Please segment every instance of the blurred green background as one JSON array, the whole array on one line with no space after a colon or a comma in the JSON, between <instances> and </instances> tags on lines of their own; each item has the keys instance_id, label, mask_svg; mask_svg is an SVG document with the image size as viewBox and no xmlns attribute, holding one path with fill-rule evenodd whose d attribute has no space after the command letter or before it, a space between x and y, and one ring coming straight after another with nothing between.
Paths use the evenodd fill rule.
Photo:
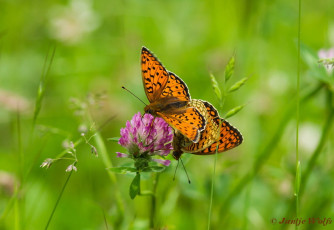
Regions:
<instances>
[{"instance_id":1,"label":"blurred green background","mask_svg":"<svg viewBox=\"0 0 334 230\"><path fill-rule=\"evenodd\" d=\"M164 1L141 0L107 1L72 0L68 1L41 1L1 0L0 6L0 229L42 229L46 226L59 195L70 173L64 171L74 160L58 160L48 169L39 167L46 158L54 158L63 151L67 142L82 140L76 147L78 171L72 173L50 223L49 229L149 229L150 197L139 197L131 201L128 191L133 175L114 175L106 170L109 157L113 167L129 161L116 158L116 151L125 151L121 146L106 139L120 136L119 131L136 112L143 111L143 104L120 88L124 85L139 97L147 101L142 85L140 65L140 50L143 45L154 52L167 69L177 74L187 83L192 97L209 101L218 108L218 103L210 81L211 72L221 84L228 59L235 54L236 62L234 75L227 85L249 76L247 83L237 91L227 97L221 115L239 105L246 104L245 108L228 120L243 133L244 143L239 147L218 156L213 194L212 217L208 218L213 170L215 156L193 156L187 153L183 156L192 184L188 184L184 171L179 167L175 182L172 181L176 160L161 174L156 193L157 199L155 229L207 229L208 225L213 229L295 229L293 224L274 224L272 219L295 218L296 131L298 50L298 1L261 1L257 0L223 1L178 0ZM299 146L299 157L301 168L301 190L299 198L299 218L334 218L333 188L334 172L332 113L333 75L317 62L317 51L334 47L334 0L316 1L306 0L302 2L301 21L301 43ZM91 154L91 146L82 139L79 132L92 127L99 130L100 136L95 136L88 142L97 148L100 157ZM323 229L322 223L300 225L298 229ZM152 176L148 174L142 184L143 189L152 189ZM41 105L40 112L36 114L36 106ZM334 222L325 228L334 229Z\"/></svg>"}]
</instances>

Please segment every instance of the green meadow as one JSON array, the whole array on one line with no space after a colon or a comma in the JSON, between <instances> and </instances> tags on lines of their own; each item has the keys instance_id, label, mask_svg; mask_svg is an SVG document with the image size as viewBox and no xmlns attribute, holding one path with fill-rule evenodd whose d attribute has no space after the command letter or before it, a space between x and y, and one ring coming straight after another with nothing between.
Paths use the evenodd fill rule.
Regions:
<instances>
[{"instance_id":1,"label":"green meadow","mask_svg":"<svg viewBox=\"0 0 334 230\"><path fill-rule=\"evenodd\" d=\"M238 229L242 230L261 229L334 229L334 141L334 1L288 0L273 1L179 0L163 1L141 0L108 1L78 0L49 0L41 1L1 0L0 8L0 230L43 229L98 229L133 230L156 229L167 230L188 229L197 230ZM179 76L187 85L192 98L208 101L217 108L221 117L226 119L243 134L243 144L226 152L204 156L184 153L181 158L185 169L170 154L164 159L172 161L169 167L157 164L145 172L140 172L140 181L130 169L134 161L129 158L118 158L116 152L127 153L127 149L118 144L121 129L138 112L144 113L144 104L121 87L124 86L147 104L149 103L143 87L140 55L143 45L152 51L168 70Z\"/></svg>"}]
</instances>

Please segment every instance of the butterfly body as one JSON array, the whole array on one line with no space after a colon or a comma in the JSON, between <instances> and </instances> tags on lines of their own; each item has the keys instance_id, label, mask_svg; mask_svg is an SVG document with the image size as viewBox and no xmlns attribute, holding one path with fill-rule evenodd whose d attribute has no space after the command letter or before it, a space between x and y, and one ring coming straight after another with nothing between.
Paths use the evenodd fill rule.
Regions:
<instances>
[{"instance_id":1,"label":"butterfly body","mask_svg":"<svg viewBox=\"0 0 334 230\"><path fill-rule=\"evenodd\" d=\"M179 159L184 152L184 150L183 148L188 146L191 145L191 142L185 138L185 136L179 133L175 132L174 133L173 141L172 143L173 147L173 151L172 156L175 158L173 159L179 160Z\"/></svg>"},{"instance_id":2,"label":"butterfly body","mask_svg":"<svg viewBox=\"0 0 334 230\"><path fill-rule=\"evenodd\" d=\"M157 100L151 103L144 108L145 113L149 113L155 116L156 116L160 113L171 114L176 113L178 114L183 113L186 111L186 107L188 103L187 101L181 101L177 99L179 98L173 97L163 97L165 98L160 98Z\"/></svg>"}]
</instances>

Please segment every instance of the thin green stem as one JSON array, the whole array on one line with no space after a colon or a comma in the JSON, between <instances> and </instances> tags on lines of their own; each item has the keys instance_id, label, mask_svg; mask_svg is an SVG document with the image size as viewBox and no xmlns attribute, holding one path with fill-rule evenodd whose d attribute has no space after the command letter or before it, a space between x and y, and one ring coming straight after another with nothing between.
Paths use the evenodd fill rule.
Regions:
<instances>
[{"instance_id":1,"label":"thin green stem","mask_svg":"<svg viewBox=\"0 0 334 230\"><path fill-rule=\"evenodd\" d=\"M300 195L302 195L304 191L306 184L311 172L315 166L317 160L324 147L329 135L330 130L332 126L334 115L334 108L331 108L330 112L324 125L320 140L315 150L312 155L311 159L310 159L302 176L303 180L303 182L300 187Z\"/></svg>"},{"instance_id":2,"label":"thin green stem","mask_svg":"<svg viewBox=\"0 0 334 230\"><path fill-rule=\"evenodd\" d=\"M217 145L214 161L212 177L211 179L212 179L211 183L210 200L208 216L208 228L206 229L210 230L211 224L212 209L213 199L214 188L215 182L216 166L218 153L218 149L219 145Z\"/></svg>"},{"instance_id":3,"label":"thin green stem","mask_svg":"<svg viewBox=\"0 0 334 230\"><path fill-rule=\"evenodd\" d=\"M64 155L68 154L68 150L69 152L68 148L62 151L62 152L57 155L55 159L62 159ZM74 148L76 147L83 141L81 137L80 139L79 139L73 143Z\"/></svg>"},{"instance_id":4,"label":"thin green stem","mask_svg":"<svg viewBox=\"0 0 334 230\"><path fill-rule=\"evenodd\" d=\"M23 159L24 156L22 151L22 147L21 128L21 124L20 113L17 109L16 113L17 129L17 142L18 150L17 148L18 154L18 165L17 174L19 179L20 177L20 181L23 181L24 173L24 163ZM16 196L15 203L15 229L21 229L22 216L21 213L24 213L24 207L23 203L24 196L20 198ZM19 183L18 182L15 186L15 190L20 191L21 187Z\"/></svg>"},{"instance_id":5,"label":"thin green stem","mask_svg":"<svg viewBox=\"0 0 334 230\"><path fill-rule=\"evenodd\" d=\"M58 205L63 194L66 187L73 172L73 169L68 176L59 195L55 205L53 209L46 225L45 230L48 229L50 223L55 212ZM75 161L74 165L74 167L76 163Z\"/></svg>"},{"instance_id":6,"label":"thin green stem","mask_svg":"<svg viewBox=\"0 0 334 230\"><path fill-rule=\"evenodd\" d=\"M103 162L106 168L111 168L114 166L113 165L109 156L104 142L99 132L96 132L95 137L94 135L94 140L96 144L99 151L99 156L101 156ZM108 175L111 181L115 186L116 187L114 191L117 204L120 214L120 216L124 217L124 208L123 203L120 192L117 186L117 179L114 173L109 170L107 170Z\"/></svg>"},{"instance_id":7,"label":"thin green stem","mask_svg":"<svg viewBox=\"0 0 334 230\"><path fill-rule=\"evenodd\" d=\"M153 181L153 187L152 191L141 191L140 189L138 195L141 196L151 196L151 207L150 214L149 225L150 229L154 229L155 222L156 208L156 194L157 186L159 181L160 173L156 173L154 178Z\"/></svg>"},{"instance_id":8,"label":"thin green stem","mask_svg":"<svg viewBox=\"0 0 334 230\"><path fill-rule=\"evenodd\" d=\"M307 164L305 171L303 172L301 177L303 183L300 184L299 192L299 196L302 196L305 190L306 185L310 175L316 164L316 162L321 152L322 152L329 135L331 128L333 124L334 116L334 108L331 106L328 117L327 118L323 126L323 128L319 142L316 148ZM290 202L289 201L290 205L285 216L290 216L293 211L294 205ZM283 224L281 227L283 228Z\"/></svg>"},{"instance_id":9,"label":"thin green stem","mask_svg":"<svg viewBox=\"0 0 334 230\"><path fill-rule=\"evenodd\" d=\"M155 177L153 181L153 195L151 197L151 205L150 222L150 228L153 229L154 229L154 224L156 212L156 192L159 179L160 173L156 173L155 176Z\"/></svg>"},{"instance_id":10,"label":"thin green stem","mask_svg":"<svg viewBox=\"0 0 334 230\"><path fill-rule=\"evenodd\" d=\"M108 154L108 152L104 141L99 131L111 120L115 117L113 116L107 120L100 128L96 130L95 134L93 135L87 140L86 137L80 139L80 142L84 140L91 147L95 147L88 143L91 138L93 138L96 144L98 151L96 153L94 149L94 151L96 155L98 154L101 158L103 163L104 163L105 168L112 168L113 166L112 162ZM115 198L118 210L119 217L118 220L113 224L117 228L123 222L125 217L124 212L124 203L122 199L121 194L117 185L117 179L114 173L109 170L107 170L107 174L108 174L110 180L114 186L113 191L115 195ZM91 114L88 106L86 111L87 119L87 120L89 124L94 124Z\"/></svg>"},{"instance_id":11,"label":"thin green stem","mask_svg":"<svg viewBox=\"0 0 334 230\"><path fill-rule=\"evenodd\" d=\"M14 206L15 220L14 228L15 230L19 230L21 229L21 225L20 222L21 224L20 205L20 201L18 197L17 196L14 202ZM19 190L19 186L17 183L14 189L19 191L20 189Z\"/></svg>"},{"instance_id":12,"label":"thin green stem","mask_svg":"<svg viewBox=\"0 0 334 230\"><path fill-rule=\"evenodd\" d=\"M262 167L263 165L271 155L276 146L279 142L280 139L287 124L291 118L293 113L295 110L295 104L293 103L287 109L280 121L274 134L262 151L258 155L256 160L253 165L253 170L242 177L240 180L232 190L227 196L221 206L220 215L223 219L226 215L232 201L254 177L257 173ZM322 84L320 84L313 89L302 96L300 102L303 103L311 98L321 90L325 86Z\"/></svg>"},{"instance_id":13,"label":"thin green stem","mask_svg":"<svg viewBox=\"0 0 334 230\"><path fill-rule=\"evenodd\" d=\"M218 152L219 145L217 144L215 155L214 163L213 168L212 179L211 184L210 199L208 217L208 228L206 229L210 230L211 224L212 210L213 200L214 188L215 182L216 168ZM220 111L222 111L224 103L226 97L225 92L226 90L224 89L224 94L222 98L222 100L220 100ZM220 119L219 123L219 127L221 127L222 123ZM218 131L218 137L220 133L220 128ZM224 79L224 86L225 88L225 77ZM218 143L218 140L217 141Z\"/></svg>"},{"instance_id":14,"label":"thin green stem","mask_svg":"<svg viewBox=\"0 0 334 230\"><path fill-rule=\"evenodd\" d=\"M51 47L49 50L45 58L44 64L42 72L40 79L39 86L35 103L35 106L33 118L33 131L34 129L36 124L37 118L39 114L41 107L42 101L44 97L45 92L46 78L48 75L50 71L53 61L55 54L56 48L54 45L52 52L49 63L48 62L48 60ZM47 64L47 62L48 63L48 67Z\"/></svg>"},{"instance_id":15,"label":"thin green stem","mask_svg":"<svg viewBox=\"0 0 334 230\"><path fill-rule=\"evenodd\" d=\"M18 110L17 113L17 117L16 115L17 121L17 134L18 152L18 167L19 165L18 174L21 182L23 180L24 168L24 155L22 150L22 146L21 129L21 125L20 114Z\"/></svg>"},{"instance_id":16,"label":"thin green stem","mask_svg":"<svg viewBox=\"0 0 334 230\"><path fill-rule=\"evenodd\" d=\"M299 216L299 195L300 177L300 173L299 168L300 170L299 151L299 123L300 103L300 55L300 51L301 31L301 0L298 0L298 37L297 58L297 93L296 114L296 166L295 187L295 192L296 200L295 198L296 212L296 218L300 217ZM300 227L297 225L294 226L296 230Z\"/></svg>"}]
</instances>

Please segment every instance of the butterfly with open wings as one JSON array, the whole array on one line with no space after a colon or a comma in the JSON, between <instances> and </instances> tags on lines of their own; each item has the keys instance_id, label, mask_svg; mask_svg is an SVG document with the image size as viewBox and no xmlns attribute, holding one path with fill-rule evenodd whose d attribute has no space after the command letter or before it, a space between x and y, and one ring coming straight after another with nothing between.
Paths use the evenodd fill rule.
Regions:
<instances>
[{"instance_id":1,"label":"butterfly with open wings","mask_svg":"<svg viewBox=\"0 0 334 230\"><path fill-rule=\"evenodd\" d=\"M196 144L199 140L200 134L205 128L206 122L202 114L194 107L188 105L191 99L187 86L181 79L172 72L168 72L155 56L147 49L143 46L141 56L142 78L146 95L150 103L144 108L145 112L163 118L170 126Z\"/></svg>"},{"instance_id":2,"label":"butterfly with open wings","mask_svg":"<svg viewBox=\"0 0 334 230\"><path fill-rule=\"evenodd\" d=\"M243 140L242 136L239 131L223 119L219 117L217 110L208 102L194 99L192 100L186 85L180 78L173 73L166 70L161 63L147 48L143 47L141 54L142 79L146 95L150 103L144 108L145 112L163 118L174 130L174 134L173 145L174 149L173 154L174 158L178 160L184 152L200 155L205 155L214 154L218 149L218 152L223 152L233 148L241 144Z\"/></svg>"}]
</instances>

